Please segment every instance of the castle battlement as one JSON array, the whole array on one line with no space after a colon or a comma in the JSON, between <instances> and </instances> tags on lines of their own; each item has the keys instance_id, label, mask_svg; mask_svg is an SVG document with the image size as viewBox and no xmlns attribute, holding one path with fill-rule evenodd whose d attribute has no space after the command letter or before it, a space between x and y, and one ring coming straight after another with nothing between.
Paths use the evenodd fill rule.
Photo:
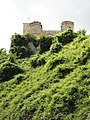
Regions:
<instances>
[{"instance_id":1,"label":"castle battlement","mask_svg":"<svg viewBox=\"0 0 90 120\"><path fill-rule=\"evenodd\" d=\"M35 35L42 35L40 34L52 35L56 34L60 32L62 32L68 29L69 28L75 29L74 28L74 22L70 21L63 21L61 24L61 30L43 30L43 28L41 22L37 21L35 21L31 23L23 23L23 33L28 32L30 32Z\"/></svg>"}]
</instances>

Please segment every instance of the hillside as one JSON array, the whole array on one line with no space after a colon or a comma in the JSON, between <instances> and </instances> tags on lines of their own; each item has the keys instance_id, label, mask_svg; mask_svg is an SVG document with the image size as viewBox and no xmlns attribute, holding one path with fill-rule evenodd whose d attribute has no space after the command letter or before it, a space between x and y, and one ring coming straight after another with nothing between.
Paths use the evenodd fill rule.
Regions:
<instances>
[{"instance_id":1,"label":"hillside","mask_svg":"<svg viewBox=\"0 0 90 120\"><path fill-rule=\"evenodd\" d=\"M7 55L4 50L1 50L0 55L0 120L90 120L90 35L85 35L83 31L80 31L76 33L69 29L69 30L54 36L43 36L37 40L33 37L22 36L18 35L13 36L11 42L10 53ZM32 41L37 51L35 55L27 46L28 41Z\"/></svg>"}]
</instances>

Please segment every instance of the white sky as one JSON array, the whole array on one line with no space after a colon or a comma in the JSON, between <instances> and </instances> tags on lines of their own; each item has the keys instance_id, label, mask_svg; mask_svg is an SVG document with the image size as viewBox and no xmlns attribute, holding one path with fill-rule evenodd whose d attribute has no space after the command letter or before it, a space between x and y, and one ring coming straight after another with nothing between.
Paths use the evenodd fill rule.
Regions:
<instances>
[{"instance_id":1,"label":"white sky","mask_svg":"<svg viewBox=\"0 0 90 120\"><path fill-rule=\"evenodd\" d=\"M1 0L0 3L0 48L4 48L9 49L10 45L10 39L11 37L15 32L18 33L22 34L23 30L23 22L28 22L39 21L42 23L43 29L58 30L62 29L60 27L62 21L66 20L70 20L74 22L75 24L75 31L81 29L86 29L90 34L90 12L89 14L90 8L90 0ZM29 17L29 21L28 19Z\"/></svg>"}]
</instances>

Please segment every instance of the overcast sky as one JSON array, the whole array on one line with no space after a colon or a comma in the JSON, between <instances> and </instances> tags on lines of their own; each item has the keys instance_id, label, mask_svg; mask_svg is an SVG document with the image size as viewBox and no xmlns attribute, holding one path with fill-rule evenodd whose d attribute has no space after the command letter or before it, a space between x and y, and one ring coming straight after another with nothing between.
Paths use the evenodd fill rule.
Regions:
<instances>
[{"instance_id":1,"label":"overcast sky","mask_svg":"<svg viewBox=\"0 0 90 120\"><path fill-rule=\"evenodd\" d=\"M9 49L10 45L10 38L15 32L18 33L22 34L23 30L23 23L26 22L40 21L42 23L43 27L43 29L56 30L54 29L58 30L62 29L60 27L62 21L67 20L73 21L75 25L75 31L79 30L80 29L86 29L90 34L90 0L1 0L0 3L0 48L4 48ZM29 21L28 19L29 17Z\"/></svg>"}]
</instances>

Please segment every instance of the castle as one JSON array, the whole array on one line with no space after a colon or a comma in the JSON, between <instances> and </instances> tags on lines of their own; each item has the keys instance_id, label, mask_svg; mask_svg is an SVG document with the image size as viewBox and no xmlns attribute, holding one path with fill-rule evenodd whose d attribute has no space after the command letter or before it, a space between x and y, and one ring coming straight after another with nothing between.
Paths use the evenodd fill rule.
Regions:
<instances>
[{"instance_id":1,"label":"castle","mask_svg":"<svg viewBox=\"0 0 90 120\"><path fill-rule=\"evenodd\" d=\"M28 32L30 32L35 35L42 35L40 34L52 35L56 34L60 32L62 32L67 29L70 28L74 29L74 22L70 21L63 21L61 24L61 30L43 30L43 28L41 22L35 21L31 23L23 23L23 33Z\"/></svg>"}]
</instances>

